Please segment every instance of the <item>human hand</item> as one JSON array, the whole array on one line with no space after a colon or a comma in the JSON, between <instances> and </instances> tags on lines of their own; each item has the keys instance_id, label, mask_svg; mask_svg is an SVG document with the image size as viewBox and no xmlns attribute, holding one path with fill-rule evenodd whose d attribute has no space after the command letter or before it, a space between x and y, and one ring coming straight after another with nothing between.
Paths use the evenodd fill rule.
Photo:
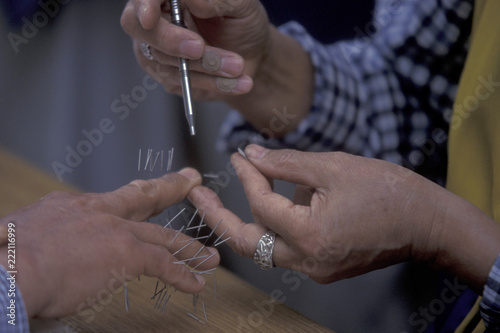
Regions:
<instances>
[{"instance_id":1,"label":"human hand","mask_svg":"<svg viewBox=\"0 0 500 333\"><path fill-rule=\"evenodd\" d=\"M15 224L17 285L23 296L28 315L32 317L58 317L75 313L79 305L88 297L94 297L101 290L109 285L119 288L123 281L142 275L155 277L183 292L196 293L204 289L204 278L192 273L183 265L173 264L177 261L193 257L203 245L196 241L174 257L172 253L183 247L188 236L181 234L172 242L176 234L174 230L150 223L139 223L182 200L193 187L201 183L201 176L194 169L184 169L177 173L171 173L157 179L147 180L137 180L112 192L101 194L79 194L64 192L54 192L31 205L15 211L0 219L0 225ZM217 254L200 266L199 270L214 268L220 259ZM0 262L6 268L7 246L2 246ZM210 255L217 250L204 248L199 256ZM193 261L194 265L202 260Z\"/></svg>"},{"instance_id":2,"label":"human hand","mask_svg":"<svg viewBox=\"0 0 500 333\"><path fill-rule=\"evenodd\" d=\"M191 80L193 96L198 99L223 99L227 96L245 94L251 90L253 83L252 79L265 57L270 45L270 25L265 11L260 2L255 0L228 1L224 0L205 1L201 0L188 0L182 1L184 20L188 29L180 28L170 22L170 7L168 0L129 0L122 15L121 22L123 29L134 39L134 49L141 67L163 84L167 91L181 95L180 77L178 66L178 57L190 59ZM141 41L150 44L154 60L148 60L140 51Z\"/></svg>"},{"instance_id":3,"label":"human hand","mask_svg":"<svg viewBox=\"0 0 500 333\"><path fill-rule=\"evenodd\" d=\"M420 182L420 176L412 175L392 190L384 175L389 170L397 175L399 171L397 166L382 161L357 157L341 153L306 153L288 150L280 151L265 150L252 144L246 150L249 162L238 154L233 155L231 160L245 190L256 223L246 224L230 212L224 209L218 199L207 188L195 187L188 197L201 210L206 211L205 219L209 224L212 218L222 220L226 224L222 229L229 228L232 233L229 244L240 255L253 257L256 245L262 234L270 229L279 235L276 240L273 260L276 265L301 271L320 283L326 283L353 276L409 259L412 255L413 245L419 240L423 241L431 236L415 227L410 219L417 212L406 203L417 198L423 192L411 190ZM292 201L272 191L271 179L281 179L298 185ZM433 222L430 215L428 225Z\"/></svg>"},{"instance_id":4,"label":"human hand","mask_svg":"<svg viewBox=\"0 0 500 333\"><path fill-rule=\"evenodd\" d=\"M239 255L252 257L261 236L269 229L277 232L273 260L276 265L301 271L320 283L327 283L350 277L407 260L425 261L439 268L448 270L464 278L480 289L486 280L489 270L500 250L500 234L498 226L471 204L418 175L392 163L339 153L307 153L288 150L274 151L251 145L245 151L249 161L238 154L232 156L232 162L245 190L256 223L247 224L225 208L212 190L202 187L195 187L189 195L190 200L201 210L206 211L205 220L210 227L222 219L221 230L229 229L228 236L233 237L227 242ZM281 179L298 185L293 201L274 192L268 179ZM476 232L470 234L471 222Z\"/></svg>"}]
</instances>

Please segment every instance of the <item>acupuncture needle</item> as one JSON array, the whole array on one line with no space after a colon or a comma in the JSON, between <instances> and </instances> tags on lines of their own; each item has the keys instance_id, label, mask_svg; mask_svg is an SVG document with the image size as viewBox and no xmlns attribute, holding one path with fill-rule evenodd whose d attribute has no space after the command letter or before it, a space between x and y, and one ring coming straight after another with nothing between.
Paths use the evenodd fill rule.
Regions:
<instances>
[{"instance_id":1,"label":"acupuncture needle","mask_svg":"<svg viewBox=\"0 0 500 333\"><path fill-rule=\"evenodd\" d=\"M191 87L188 60L184 58L180 57L179 60L179 69L181 76L182 95L184 102L184 109L191 135L195 136L194 116L191 93ZM170 0L171 11L171 15L172 23L177 26L184 28L186 28L183 18L181 8L181 0Z\"/></svg>"}]
</instances>

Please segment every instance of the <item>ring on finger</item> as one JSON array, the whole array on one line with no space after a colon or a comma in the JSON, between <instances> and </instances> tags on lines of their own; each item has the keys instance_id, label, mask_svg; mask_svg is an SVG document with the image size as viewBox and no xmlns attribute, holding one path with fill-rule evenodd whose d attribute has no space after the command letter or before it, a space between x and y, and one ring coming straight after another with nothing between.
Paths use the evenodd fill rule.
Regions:
<instances>
[{"instance_id":1,"label":"ring on finger","mask_svg":"<svg viewBox=\"0 0 500 333\"><path fill-rule=\"evenodd\" d=\"M149 60L153 60L153 57L151 52L151 48L149 44L145 42L141 42L140 47L140 49L143 55Z\"/></svg>"},{"instance_id":2,"label":"ring on finger","mask_svg":"<svg viewBox=\"0 0 500 333\"><path fill-rule=\"evenodd\" d=\"M274 267L273 260L273 254L276 237L276 232L272 231L268 231L261 237L257 245L257 247L254 253L254 257L253 259L256 264L260 266L261 269L266 270Z\"/></svg>"}]
</instances>

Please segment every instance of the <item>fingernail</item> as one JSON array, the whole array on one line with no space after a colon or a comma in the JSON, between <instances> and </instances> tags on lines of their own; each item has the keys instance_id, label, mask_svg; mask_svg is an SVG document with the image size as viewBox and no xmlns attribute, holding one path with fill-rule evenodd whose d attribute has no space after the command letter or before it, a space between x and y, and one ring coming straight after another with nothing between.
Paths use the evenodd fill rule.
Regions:
<instances>
[{"instance_id":1,"label":"fingernail","mask_svg":"<svg viewBox=\"0 0 500 333\"><path fill-rule=\"evenodd\" d=\"M246 75L240 78L239 78L237 87L234 91L234 92L243 93L248 93L253 87L253 81L250 77Z\"/></svg>"},{"instance_id":2,"label":"fingernail","mask_svg":"<svg viewBox=\"0 0 500 333\"><path fill-rule=\"evenodd\" d=\"M185 168L177 172L185 177L192 179L196 179L200 177L199 173L194 169L192 168Z\"/></svg>"},{"instance_id":3,"label":"fingernail","mask_svg":"<svg viewBox=\"0 0 500 333\"><path fill-rule=\"evenodd\" d=\"M204 278L201 276L197 274L195 274L196 279L197 279L200 284L205 285L206 282Z\"/></svg>"},{"instance_id":4,"label":"fingernail","mask_svg":"<svg viewBox=\"0 0 500 333\"><path fill-rule=\"evenodd\" d=\"M238 57L234 57L230 56L231 57L224 57L222 58L222 62L221 71L225 74L230 76L234 76L239 75L242 73L244 64L242 59Z\"/></svg>"},{"instance_id":5,"label":"fingernail","mask_svg":"<svg viewBox=\"0 0 500 333\"><path fill-rule=\"evenodd\" d=\"M225 78L219 77L216 80L216 85L218 89L224 92L228 93L232 92L235 93L246 93L250 91L253 87L253 83L252 79L247 76L243 76L243 77L236 79Z\"/></svg>"},{"instance_id":6,"label":"fingernail","mask_svg":"<svg viewBox=\"0 0 500 333\"><path fill-rule=\"evenodd\" d=\"M260 146L253 144L251 145L249 145L245 150L245 152L248 158L251 159L261 159L261 158L267 150L267 149L264 148Z\"/></svg>"},{"instance_id":7,"label":"fingernail","mask_svg":"<svg viewBox=\"0 0 500 333\"><path fill-rule=\"evenodd\" d=\"M204 43L199 40L186 40L181 43L180 47L180 51L183 56L187 58L197 59L201 57L203 54L204 45L202 44Z\"/></svg>"}]
</instances>

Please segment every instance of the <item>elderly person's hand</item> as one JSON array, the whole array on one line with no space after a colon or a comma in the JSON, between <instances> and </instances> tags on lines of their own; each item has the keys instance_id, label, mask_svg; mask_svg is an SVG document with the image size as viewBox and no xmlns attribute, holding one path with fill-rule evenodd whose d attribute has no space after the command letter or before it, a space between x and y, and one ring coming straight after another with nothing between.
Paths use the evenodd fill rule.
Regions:
<instances>
[{"instance_id":1,"label":"elderly person's hand","mask_svg":"<svg viewBox=\"0 0 500 333\"><path fill-rule=\"evenodd\" d=\"M123 28L133 39L135 52L141 67L164 86L167 91L181 95L181 84L178 57L189 59L192 93L195 99L213 99L222 100L242 113L257 129L268 128L274 115L271 111L283 105L287 105L288 120L283 129L274 134L280 137L295 128L303 117L309 113L313 91L313 71L309 56L294 39L281 33L269 23L266 12L259 0L211 0L181 0L187 30L170 23L170 6L168 0L129 0L122 15L121 22ZM147 44L145 54L152 56L148 58L140 48L143 43Z\"/></svg>"},{"instance_id":2,"label":"elderly person's hand","mask_svg":"<svg viewBox=\"0 0 500 333\"><path fill-rule=\"evenodd\" d=\"M214 98L218 95L247 93L253 87L251 79L269 47L269 24L266 13L259 1L253 0L230 1L224 0L207 1L199 0L181 0L187 30L170 23L170 5L168 0L129 0L123 13L121 23L124 29L134 39L134 47L139 62L144 69L157 69L155 77L160 80L168 91L181 94L180 79L177 56L192 60L190 64L193 93L197 98ZM141 53L140 46L142 42L149 43L154 60L150 61Z\"/></svg>"},{"instance_id":3,"label":"elderly person's hand","mask_svg":"<svg viewBox=\"0 0 500 333\"><path fill-rule=\"evenodd\" d=\"M238 154L232 155L232 162L243 185L256 223L244 223L234 214L224 208L214 192L204 187L195 187L188 197L198 208L206 212L205 221L212 226L222 219L221 227L217 231L229 228L228 235L232 237L228 243L239 255L253 257L259 240L264 233L271 230L277 233L272 260L276 265L304 272L319 283L328 283L408 260L427 262L434 267L450 271L465 279L477 290L481 291L492 265L500 252L500 227L473 205L407 169L387 162L339 153L310 153L288 150L275 151L252 145L245 150L249 162ZM297 184L295 197L291 200L273 192L269 179L279 179Z\"/></svg>"},{"instance_id":4,"label":"elderly person's hand","mask_svg":"<svg viewBox=\"0 0 500 333\"><path fill-rule=\"evenodd\" d=\"M63 192L54 192L33 204L11 213L0 219L0 225L10 227L15 234L16 283L23 296L27 312L30 317L58 317L75 313L82 310L81 305L88 297L94 297L104 288L120 288L125 281L144 275L157 278L183 292L196 293L204 289L204 278L192 273L183 265L173 264L177 261L193 257L203 245L196 241L174 257L173 253L183 247L188 236L181 234L172 242L176 234L174 230L150 223L140 223L148 218L181 201L193 187L201 183L201 177L195 169L184 169L177 173L171 173L157 179L147 180L137 180L112 192L101 194L79 194ZM218 263L220 257L216 254L200 266L199 270L214 268ZM5 245L0 248L0 262L8 271L7 249ZM217 250L204 248L199 256L211 255ZM198 264L201 260L194 260L192 264Z\"/></svg>"}]
</instances>

